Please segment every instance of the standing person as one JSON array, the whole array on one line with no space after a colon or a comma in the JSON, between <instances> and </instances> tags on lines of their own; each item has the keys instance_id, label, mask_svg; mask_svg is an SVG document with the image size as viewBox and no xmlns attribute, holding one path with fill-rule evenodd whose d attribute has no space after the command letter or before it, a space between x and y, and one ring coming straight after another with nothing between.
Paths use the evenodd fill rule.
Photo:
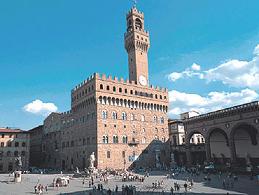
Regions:
<instances>
[{"instance_id":1,"label":"standing person","mask_svg":"<svg viewBox=\"0 0 259 195\"><path fill-rule=\"evenodd\" d=\"M45 186L41 185L41 190L43 194L44 187Z\"/></svg>"},{"instance_id":2,"label":"standing person","mask_svg":"<svg viewBox=\"0 0 259 195\"><path fill-rule=\"evenodd\" d=\"M187 192L187 183L184 184L185 192Z\"/></svg>"},{"instance_id":3,"label":"standing person","mask_svg":"<svg viewBox=\"0 0 259 195\"><path fill-rule=\"evenodd\" d=\"M34 187L35 195L37 192L37 185L35 185Z\"/></svg>"},{"instance_id":4,"label":"standing person","mask_svg":"<svg viewBox=\"0 0 259 195\"><path fill-rule=\"evenodd\" d=\"M172 186L170 190L171 191L171 195L175 194L174 193L174 188Z\"/></svg>"},{"instance_id":5,"label":"standing person","mask_svg":"<svg viewBox=\"0 0 259 195\"><path fill-rule=\"evenodd\" d=\"M46 184L45 188L46 194L48 191L48 186Z\"/></svg>"},{"instance_id":6,"label":"standing person","mask_svg":"<svg viewBox=\"0 0 259 195\"><path fill-rule=\"evenodd\" d=\"M115 190L116 194L118 191L118 185L116 185Z\"/></svg>"}]
</instances>

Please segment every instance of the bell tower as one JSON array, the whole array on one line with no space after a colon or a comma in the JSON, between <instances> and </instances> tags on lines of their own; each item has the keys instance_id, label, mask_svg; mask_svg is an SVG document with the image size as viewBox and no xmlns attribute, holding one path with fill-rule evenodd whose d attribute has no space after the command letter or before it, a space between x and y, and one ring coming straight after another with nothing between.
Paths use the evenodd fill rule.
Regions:
<instances>
[{"instance_id":1,"label":"bell tower","mask_svg":"<svg viewBox=\"0 0 259 195\"><path fill-rule=\"evenodd\" d=\"M131 81L135 81L137 85L138 84L144 86L148 85L149 82L148 77L148 50L150 46L149 34L144 28L144 13L137 10L136 6L134 6L128 13L126 17L127 23L127 31L124 36L124 38L125 48L128 54L129 79Z\"/></svg>"}]
</instances>

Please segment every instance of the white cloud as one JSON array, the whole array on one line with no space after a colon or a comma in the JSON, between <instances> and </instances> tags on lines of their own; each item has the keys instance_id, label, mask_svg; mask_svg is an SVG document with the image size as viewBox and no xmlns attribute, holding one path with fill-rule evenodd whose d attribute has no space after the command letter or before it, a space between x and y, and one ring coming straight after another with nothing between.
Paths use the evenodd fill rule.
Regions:
<instances>
[{"instance_id":1,"label":"white cloud","mask_svg":"<svg viewBox=\"0 0 259 195\"><path fill-rule=\"evenodd\" d=\"M193 76L197 76L202 79L203 78L203 74L199 72L201 69L200 65L196 64L197 63L193 63L193 66L192 64L191 69L189 68L188 67L185 71L181 72L174 72L168 75L168 79L174 82L177 80L184 78L193 77Z\"/></svg>"},{"instance_id":2,"label":"white cloud","mask_svg":"<svg viewBox=\"0 0 259 195\"><path fill-rule=\"evenodd\" d=\"M214 68L209 69L204 71L200 71L200 65L194 64L189 68L182 72L174 72L168 75L168 79L174 82L179 79L186 78L190 78L197 77L200 79L204 79L210 82L219 81L226 85L238 88L244 88L259 89L259 43L255 48L253 53L255 56L249 61L244 61L235 59L229 60L223 63L218 65ZM174 77L177 73L178 77Z\"/></svg>"},{"instance_id":3,"label":"white cloud","mask_svg":"<svg viewBox=\"0 0 259 195\"><path fill-rule=\"evenodd\" d=\"M35 114L40 115L46 116L50 114L52 112L56 112L58 110L57 106L53 103L45 103L38 99L37 99L33 101L32 102L27 104L23 107L24 111Z\"/></svg>"},{"instance_id":4,"label":"white cloud","mask_svg":"<svg viewBox=\"0 0 259 195\"><path fill-rule=\"evenodd\" d=\"M192 70L196 71L200 71L201 69L200 65L199 65L195 63L193 63L192 67L191 65Z\"/></svg>"},{"instance_id":5,"label":"white cloud","mask_svg":"<svg viewBox=\"0 0 259 195\"><path fill-rule=\"evenodd\" d=\"M182 73L174 72L172 73L168 76L169 80L173 81L173 82L183 77L183 74Z\"/></svg>"},{"instance_id":6,"label":"white cloud","mask_svg":"<svg viewBox=\"0 0 259 195\"><path fill-rule=\"evenodd\" d=\"M178 118L178 115L181 113L193 110L203 113L209 112L232 106L249 102L256 100L259 96L259 94L254 91L254 90L249 89L245 89L238 92L211 92L206 96L202 96L197 94L193 94L181 92L175 90L169 91L169 116L173 118Z\"/></svg>"}]
</instances>

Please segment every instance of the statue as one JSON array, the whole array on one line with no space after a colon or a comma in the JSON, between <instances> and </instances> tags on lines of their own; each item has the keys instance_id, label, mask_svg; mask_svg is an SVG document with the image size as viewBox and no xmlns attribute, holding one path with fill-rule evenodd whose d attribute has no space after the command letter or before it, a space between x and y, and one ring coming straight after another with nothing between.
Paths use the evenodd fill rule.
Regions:
<instances>
[{"instance_id":1,"label":"statue","mask_svg":"<svg viewBox=\"0 0 259 195\"><path fill-rule=\"evenodd\" d=\"M95 159L95 155L93 151L89 158L90 166L89 164L89 169L94 169L95 168L94 165Z\"/></svg>"},{"instance_id":2,"label":"statue","mask_svg":"<svg viewBox=\"0 0 259 195\"><path fill-rule=\"evenodd\" d=\"M21 171L22 167L22 161L21 156L19 156L15 158L15 162L16 168L17 171Z\"/></svg>"},{"instance_id":3,"label":"statue","mask_svg":"<svg viewBox=\"0 0 259 195\"><path fill-rule=\"evenodd\" d=\"M22 161L21 156L19 156L15 158L15 168L16 170L14 172L14 182L16 183L20 183L22 181L22 177L21 174L22 176L21 172L22 174L21 168L22 170Z\"/></svg>"},{"instance_id":4,"label":"statue","mask_svg":"<svg viewBox=\"0 0 259 195\"><path fill-rule=\"evenodd\" d=\"M76 173L79 174L80 173L78 167L76 167Z\"/></svg>"}]
</instances>

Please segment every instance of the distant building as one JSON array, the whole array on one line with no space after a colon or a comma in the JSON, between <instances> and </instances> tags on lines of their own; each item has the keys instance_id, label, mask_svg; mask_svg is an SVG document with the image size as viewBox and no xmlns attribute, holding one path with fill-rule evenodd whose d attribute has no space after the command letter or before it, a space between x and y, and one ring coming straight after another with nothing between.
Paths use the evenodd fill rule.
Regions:
<instances>
[{"instance_id":1,"label":"distant building","mask_svg":"<svg viewBox=\"0 0 259 195\"><path fill-rule=\"evenodd\" d=\"M190 111L188 112L187 112L180 114L180 119L183 120L188 119L192 117L198 116L199 114L199 112L195 111Z\"/></svg>"},{"instance_id":2,"label":"distant building","mask_svg":"<svg viewBox=\"0 0 259 195\"><path fill-rule=\"evenodd\" d=\"M30 152L29 154L30 144L30 139L29 134L27 131L23 131L19 129L1 128L0 129L0 172L5 173L14 171L16 167L15 163L15 159L19 156L21 156L22 162L22 168L23 170L27 170L29 166L29 158Z\"/></svg>"},{"instance_id":3,"label":"distant building","mask_svg":"<svg viewBox=\"0 0 259 195\"><path fill-rule=\"evenodd\" d=\"M180 115L182 119L171 120L169 119L168 123L169 135L171 154L171 165L176 165L174 164L182 165L186 164L187 160L187 150L190 149L190 151L193 157L194 164L201 164L206 157L205 156L205 149L204 147L205 141L204 137L200 134L194 134L191 138L190 143L191 143L189 148L187 148L185 143L186 141L186 132L184 126L184 120L188 119L190 117L197 116L198 114L197 112L193 111L191 112L187 112Z\"/></svg>"},{"instance_id":4,"label":"distant building","mask_svg":"<svg viewBox=\"0 0 259 195\"><path fill-rule=\"evenodd\" d=\"M95 166L100 169L111 168L118 169L140 167L146 167L161 168L169 165L168 144L168 126L167 122L168 100L168 89L157 87L150 85L148 70L148 50L150 46L149 32L144 29L144 13L139 11L134 6L126 16L127 27L124 36L124 43L128 56L129 79L127 80L117 78L96 73L74 88L71 92L71 110L63 113L52 113L45 119L43 133L44 131L42 148L44 156L43 159L44 166L54 168L68 169L83 168L88 167L90 154L94 151L96 159Z\"/></svg>"},{"instance_id":5,"label":"distant building","mask_svg":"<svg viewBox=\"0 0 259 195\"><path fill-rule=\"evenodd\" d=\"M43 125L41 125L39 126L34 128L28 131L28 132L30 135L30 154L29 165L33 167L42 167L43 156L42 149L43 131Z\"/></svg>"}]
</instances>

